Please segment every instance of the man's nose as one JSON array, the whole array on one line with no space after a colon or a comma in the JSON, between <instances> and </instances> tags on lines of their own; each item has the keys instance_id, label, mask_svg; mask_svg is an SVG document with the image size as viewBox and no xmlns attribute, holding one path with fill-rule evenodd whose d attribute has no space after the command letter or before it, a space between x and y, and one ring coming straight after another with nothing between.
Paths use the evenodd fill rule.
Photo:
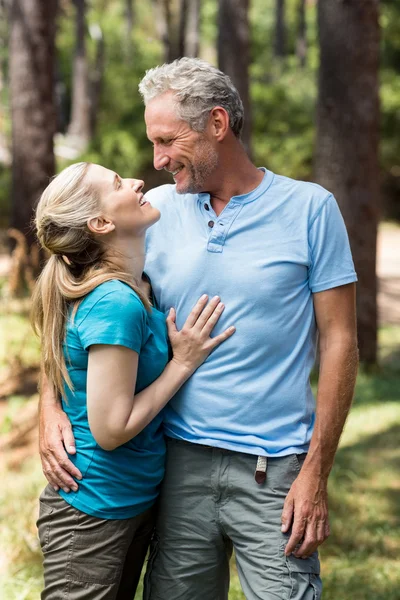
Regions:
<instances>
[{"instance_id":1,"label":"man's nose","mask_svg":"<svg viewBox=\"0 0 400 600\"><path fill-rule=\"evenodd\" d=\"M161 170L167 166L169 162L169 158L165 153L162 148L158 148L154 147L154 156L153 160L154 168L157 170Z\"/></svg>"}]
</instances>

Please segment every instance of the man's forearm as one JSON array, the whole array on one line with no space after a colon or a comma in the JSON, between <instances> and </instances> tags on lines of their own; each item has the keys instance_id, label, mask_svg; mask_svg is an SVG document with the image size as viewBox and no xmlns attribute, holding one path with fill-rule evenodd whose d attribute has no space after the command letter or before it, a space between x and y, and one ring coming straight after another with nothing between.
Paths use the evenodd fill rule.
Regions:
<instances>
[{"instance_id":1,"label":"man's forearm","mask_svg":"<svg viewBox=\"0 0 400 600\"><path fill-rule=\"evenodd\" d=\"M317 398L316 420L308 454L303 469L307 471L309 470L323 480L327 480L333 464L335 455L341 435L352 401L358 366L358 352L356 339L352 335L333 341L322 341L320 348L320 368Z\"/></svg>"},{"instance_id":2,"label":"man's forearm","mask_svg":"<svg viewBox=\"0 0 400 600\"><path fill-rule=\"evenodd\" d=\"M42 369L40 374L39 389L39 412L43 408L48 406L56 408L61 408L61 400L59 396L56 392L54 386L50 382L48 378L43 369Z\"/></svg>"}]
</instances>

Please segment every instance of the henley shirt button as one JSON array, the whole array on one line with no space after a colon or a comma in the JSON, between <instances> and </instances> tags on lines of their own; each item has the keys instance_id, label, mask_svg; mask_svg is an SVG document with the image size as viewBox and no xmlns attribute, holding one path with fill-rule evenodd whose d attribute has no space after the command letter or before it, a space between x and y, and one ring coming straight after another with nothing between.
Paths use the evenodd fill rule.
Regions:
<instances>
[{"instance_id":1,"label":"henley shirt button","mask_svg":"<svg viewBox=\"0 0 400 600\"><path fill-rule=\"evenodd\" d=\"M210 220L208 223L208 226L211 228L213 228L214 224L214 221Z\"/></svg>"},{"instance_id":2,"label":"henley shirt button","mask_svg":"<svg viewBox=\"0 0 400 600\"><path fill-rule=\"evenodd\" d=\"M204 205L205 210L209 211L210 209L208 204L206 202Z\"/></svg>"}]
</instances>

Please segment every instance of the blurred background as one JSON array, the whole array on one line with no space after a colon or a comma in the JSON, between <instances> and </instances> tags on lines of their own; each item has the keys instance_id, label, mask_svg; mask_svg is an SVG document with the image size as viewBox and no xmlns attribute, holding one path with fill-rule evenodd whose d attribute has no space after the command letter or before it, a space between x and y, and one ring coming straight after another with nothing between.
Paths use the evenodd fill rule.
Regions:
<instances>
[{"instance_id":1,"label":"blurred background","mask_svg":"<svg viewBox=\"0 0 400 600\"><path fill-rule=\"evenodd\" d=\"M29 298L41 261L31 226L32 210L51 175L79 159L98 162L126 176L144 177L147 189L172 180L152 168L152 145L146 140L142 103L136 88L146 69L181 56L200 56L230 74L242 97L247 115L243 141L254 162L286 176L320 182L336 195L348 229L358 276L358 325L361 362L354 403L340 446L330 483L331 536L321 549L325 600L394 600L399 598L400 504L400 105L400 4L399 0L118 0L0 0L0 480L0 598L7 600L39 599L41 584L41 557L36 534L37 498L44 483L37 452L37 391L39 348L29 326ZM233 560L230 600L244 599Z\"/></svg>"}]
</instances>

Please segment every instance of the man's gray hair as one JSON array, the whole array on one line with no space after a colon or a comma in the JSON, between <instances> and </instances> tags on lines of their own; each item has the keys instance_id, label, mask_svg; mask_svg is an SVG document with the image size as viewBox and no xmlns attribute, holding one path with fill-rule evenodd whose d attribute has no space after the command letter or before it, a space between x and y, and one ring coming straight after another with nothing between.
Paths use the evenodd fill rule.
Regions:
<instances>
[{"instance_id":1,"label":"man's gray hair","mask_svg":"<svg viewBox=\"0 0 400 600\"><path fill-rule=\"evenodd\" d=\"M208 63L199 59L185 57L148 70L139 85L139 91L146 105L153 99L166 92L172 91L177 99L177 112L179 117L188 123L194 131L205 131L209 114L214 107L221 106L226 110L229 116L229 124L235 136L239 138L243 127L244 115L243 105L238 92L228 76Z\"/></svg>"}]
</instances>

